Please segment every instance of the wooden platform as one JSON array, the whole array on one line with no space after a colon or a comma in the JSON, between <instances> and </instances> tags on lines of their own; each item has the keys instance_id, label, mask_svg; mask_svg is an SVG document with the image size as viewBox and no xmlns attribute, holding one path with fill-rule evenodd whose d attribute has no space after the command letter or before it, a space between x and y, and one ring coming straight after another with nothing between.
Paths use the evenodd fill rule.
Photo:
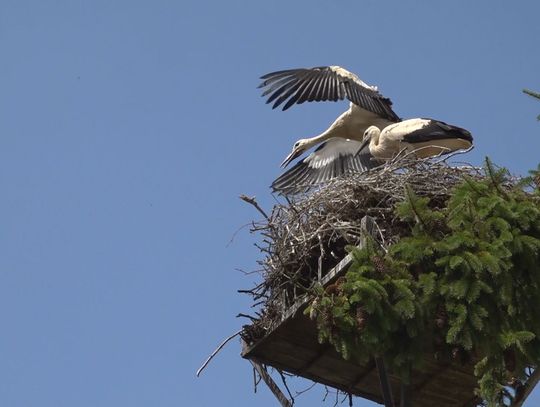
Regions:
<instances>
[{"instance_id":1,"label":"wooden platform","mask_svg":"<svg viewBox=\"0 0 540 407\"><path fill-rule=\"evenodd\" d=\"M297 299L294 305L285 312L281 322L275 326L263 339L251 344L244 344L241 356L285 371L382 404L383 398L378 374L374 360L364 366L345 360L335 351L332 345L318 343L316 324L302 313L307 305L308 300L305 296ZM432 352L426 353L422 370L413 370L409 390L410 405L416 407L470 407L476 405L474 390L476 383L472 365L462 366L458 364L444 364L433 359ZM336 278L345 273L352 260L349 255L320 280L323 285L331 284ZM397 406L400 400L400 380L389 372L389 376L394 400Z\"/></svg>"}]
</instances>

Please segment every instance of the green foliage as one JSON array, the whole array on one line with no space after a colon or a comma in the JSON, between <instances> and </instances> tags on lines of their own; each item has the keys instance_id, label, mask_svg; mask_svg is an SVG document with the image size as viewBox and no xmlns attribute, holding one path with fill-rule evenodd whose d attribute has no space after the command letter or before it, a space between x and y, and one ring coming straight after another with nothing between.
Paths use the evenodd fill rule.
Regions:
<instances>
[{"instance_id":1,"label":"green foliage","mask_svg":"<svg viewBox=\"0 0 540 407\"><path fill-rule=\"evenodd\" d=\"M540 232L540 206L537 182L532 190L524 190L523 184L512 186L505 170L498 170L486 159L485 176L482 180L468 178L456 187L443 209L433 210L428 197L417 197L410 187L406 187L406 200L397 206L396 215L410 226L410 232L384 252L372 241L363 249L351 248L354 261L347 274L331 288L316 290L316 299L307 311L317 320L320 341L329 341L346 359L353 358L365 363L371 357L383 355L392 370L406 380L411 367L416 365L427 348L439 358L475 361L475 373L478 377L478 393L490 407L503 405L502 390L511 378L520 378L526 366L540 364ZM531 173L531 181L540 174L540 169Z\"/></svg>"}]
</instances>

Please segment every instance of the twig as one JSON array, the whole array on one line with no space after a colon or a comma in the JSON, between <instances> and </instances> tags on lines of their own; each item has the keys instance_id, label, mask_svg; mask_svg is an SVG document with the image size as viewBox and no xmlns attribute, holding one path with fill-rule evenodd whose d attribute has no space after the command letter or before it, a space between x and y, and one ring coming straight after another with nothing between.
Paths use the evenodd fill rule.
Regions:
<instances>
[{"instance_id":1,"label":"twig","mask_svg":"<svg viewBox=\"0 0 540 407\"><path fill-rule=\"evenodd\" d=\"M242 329L235 333L224 340L213 352L205 361L201 367L197 370L196 375L198 377L218 352L231 340L237 336L242 332Z\"/></svg>"},{"instance_id":2,"label":"twig","mask_svg":"<svg viewBox=\"0 0 540 407\"><path fill-rule=\"evenodd\" d=\"M323 264L323 260L325 253L323 244L322 239L320 235L318 235L319 245L320 252L318 262L318 270L317 274L318 280L319 282L322 278L322 272L323 274L322 268Z\"/></svg>"},{"instance_id":3,"label":"twig","mask_svg":"<svg viewBox=\"0 0 540 407\"><path fill-rule=\"evenodd\" d=\"M313 382L310 386L303 390L299 391L295 391L295 394L297 397L310 390L316 385L317 385L317 382Z\"/></svg>"},{"instance_id":4,"label":"twig","mask_svg":"<svg viewBox=\"0 0 540 407\"><path fill-rule=\"evenodd\" d=\"M252 205L268 220L269 220L269 217L268 216L255 200L255 197L251 197L251 198L243 194L242 194L238 197L242 200Z\"/></svg>"},{"instance_id":5,"label":"twig","mask_svg":"<svg viewBox=\"0 0 540 407\"><path fill-rule=\"evenodd\" d=\"M247 276L250 275L260 273L264 270L257 269L259 270L248 271L250 272L246 271L245 271L239 268L235 268L235 271L241 272L243 274Z\"/></svg>"},{"instance_id":6,"label":"twig","mask_svg":"<svg viewBox=\"0 0 540 407\"><path fill-rule=\"evenodd\" d=\"M327 386L326 385L324 386L325 390L325 394L322 401L325 402L327 397L330 393Z\"/></svg>"},{"instance_id":7,"label":"twig","mask_svg":"<svg viewBox=\"0 0 540 407\"><path fill-rule=\"evenodd\" d=\"M252 321L256 321L259 319L252 316L246 314L240 313L236 315L237 318L241 317L249 319Z\"/></svg>"},{"instance_id":8,"label":"twig","mask_svg":"<svg viewBox=\"0 0 540 407\"><path fill-rule=\"evenodd\" d=\"M250 223L243 225L236 230L231 237L229 241L225 247L228 248L233 242L238 233L245 228L251 225L253 223Z\"/></svg>"},{"instance_id":9,"label":"twig","mask_svg":"<svg viewBox=\"0 0 540 407\"><path fill-rule=\"evenodd\" d=\"M261 378L260 374L258 378L257 377L257 372L254 366L253 368L253 375L254 391L255 395L257 392L257 388L259 381L260 383Z\"/></svg>"},{"instance_id":10,"label":"twig","mask_svg":"<svg viewBox=\"0 0 540 407\"><path fill-rule=\"evenodd\" d=\"M286 379L283 373L280 369L276 369L280 375L285 388L286 389L290 399L291 403L291 405L294 405L295 400L291 393L291 392L286 381Z\"/></svg>"},{"instance_id":11,"label":"twig","mask_svg":"<svg viewBox=\"0 0 540 407\"><path fill-rule=\"evenodd\" d=\"M472 146L465 150L458 150L451 153L449 153L445 155L439 160L435 160L434 162L438 164L439 163L445 162L449 160L451 158L457 155L468 153L474 149L474 145L470 145Z\"/></svg>"}]
</instances>

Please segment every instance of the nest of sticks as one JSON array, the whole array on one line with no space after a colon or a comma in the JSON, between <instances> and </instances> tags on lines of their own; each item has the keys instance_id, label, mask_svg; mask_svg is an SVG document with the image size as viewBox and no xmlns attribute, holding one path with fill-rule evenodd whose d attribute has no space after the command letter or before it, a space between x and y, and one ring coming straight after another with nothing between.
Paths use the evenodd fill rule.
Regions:
<instances>
[{"instance_id":1,"label":"nest of sticks","mask_svg":"<svg viewBox=\"0 0 540 407\"><path fill-rule=\"evenodd\" d=\"M399 157L384 165L363 173L352 174L332 180L320 186L316 190L286 199L286 203L275 205L270 215L263 221L253 224L251 231L262 236L262 245L257 245L266 257L258 263L262 266L262 282L252 289L239 291L252 295L257 310L257 318L252 318L252 323L243 327L242 337L249 344L261 338L281 320L284 311L292 305L297 297L306 292L320 276L327 272L347 255L346 246L358 245L362 236L361 219L367 215L373 218L377 226L377 240L385 248L409 233L410 228L397 218L394 206L405 199L405 185L409 186L417 195L430 197L430 207L435 209L444 207L454 186L460 183L465 175L477 178L484 177L482 168L466 165L454 167L445 160L426 159L422 160Z\"/></svg>"}]
</instances>

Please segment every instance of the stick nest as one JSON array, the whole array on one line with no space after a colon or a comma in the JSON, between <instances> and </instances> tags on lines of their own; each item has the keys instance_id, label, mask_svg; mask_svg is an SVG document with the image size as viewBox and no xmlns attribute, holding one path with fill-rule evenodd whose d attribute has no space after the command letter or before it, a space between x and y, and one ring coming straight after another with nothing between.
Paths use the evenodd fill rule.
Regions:
<instances>
[{"instance_id":1,"label":"stick nest","mask_svg":"<svg viewBox=\"0 0 540 407\"><path fill-rule=\"evenodd\" d=\"M453 187L461 182L466 175L475 178L484 177L482 169L468 165L456 167L451 166L444 160L419 160L402 157L367 172L354 174L334 179L312 191L287 199L287 204L276 204L267 220L253 224L252 231L262 234L263 242L259 247L266 257L261 261L263 281L253 289L243 291L253 296L255 307L261 307L251 325L244 326L241 336L249 344L261 338L281 320L284 311L292 305L297 297L307 291L314 282L338 263L347 254L346 246L359 244L361 237L360 221L367 214L374 219L378 228L377 237L382 247L387 247L410 232L410 228L398 219L395 213L396 204L405 200L405 185L409 186L417 195L430 197L430 207L435 209L444 207Z\"/></svg>"}]
</instances>

